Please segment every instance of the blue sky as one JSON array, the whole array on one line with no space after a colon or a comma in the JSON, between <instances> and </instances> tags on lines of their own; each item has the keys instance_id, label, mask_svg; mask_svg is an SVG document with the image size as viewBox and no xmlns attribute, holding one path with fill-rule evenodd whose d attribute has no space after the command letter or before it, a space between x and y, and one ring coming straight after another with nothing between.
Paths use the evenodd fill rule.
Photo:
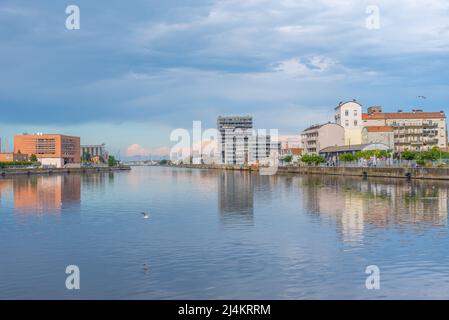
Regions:
<instances>
[{"instance_id":1,"label":"blue sky","mask_svg":"<svg viewBox=\"0 0 449 320\"><path fill-rule=\"evenodd\" d=\"M82 136L82 143L106 143L111 152L125 156L130 145L139 146L130 154L163 152L164 147L170 146L169 135L174 128L192 128L192 120L201 120L204 127L214 127L218 114L252 114L257 128L278 128L281 134L297 133L310 124L331 120L333 108L338 102L357 98L364 106L379 105L390 111L420 107L428 110L448 112L449 48L449 2L445 0L352 1L346 0L239 0L91 1L2 1L0 5L0 133L4 147L10 145L14 134L25 132L57 132ZM81 15L81 30L67 30L65 8L71 4L79 5ZM375 4L380 8L380 30L366 29L367 6ZM427 100L416 99L420 95L428 96Z\"/></svg>"}]
</instances>

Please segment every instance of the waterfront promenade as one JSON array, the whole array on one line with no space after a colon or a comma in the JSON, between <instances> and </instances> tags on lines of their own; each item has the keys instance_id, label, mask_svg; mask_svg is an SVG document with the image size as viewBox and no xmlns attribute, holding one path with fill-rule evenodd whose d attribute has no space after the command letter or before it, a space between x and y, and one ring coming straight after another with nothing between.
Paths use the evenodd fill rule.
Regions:
<instances>
[{"instance_id":1,"label":"waterfront promenade","mask_svg":"<svg viewBox=\"0 0 449 320\"><path fill-rule=\"evenodd\" d=\"M392 178L409 179L443 180L449 180L449 168L434 168L418 167L414 168L406 167L336 167L314 166L280 166L277 171L277 174L309 174L326 175L347 176L370 177ZM258 167L243 166L237 165L233 166L227 165L201 165L185 164L183 165L176 165L172 167L203 169L228 170L255 171L259 171Z\"/></svg>"},{"instance_id":2,"label":"waterfront promenade","mask_svg":"<svg viewBox=\"0 0 449 320\"><path fill-rule=\"evenodd\" d=\"M131 170L131 166L117 166L113 167L91 167L69 168L0 168L0 177L21 175L38 175L47 174L78 173L88 173L107 172L127 170Z\"/></svg>"}]
</instances>

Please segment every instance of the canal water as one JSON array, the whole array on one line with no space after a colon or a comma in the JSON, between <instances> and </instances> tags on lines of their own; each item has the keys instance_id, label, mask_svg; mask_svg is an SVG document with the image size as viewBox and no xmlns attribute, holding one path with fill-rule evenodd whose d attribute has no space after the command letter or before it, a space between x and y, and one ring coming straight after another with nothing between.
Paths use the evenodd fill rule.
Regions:
<instances>
[{"instance_id":1,"label":"canal water","mask_svg":"<svg viewBox=\"0 0 449 320\"><path fill-rule=\"evenodd\" d=\"M129 172L0 178L0 299L315 299L370 299L449 298L449 263L448 202L449 183L445 182L349 178L345 177L282 175L269 177L247 172L182 169L159 167L135 167ZM66 289L66 268L74 264L80 269L80 290ZM368 266L377 266L379 290L368 290L366 284ZM140 212L147 212L150 216L146 220Z\"/></svg>"}]
</instances>

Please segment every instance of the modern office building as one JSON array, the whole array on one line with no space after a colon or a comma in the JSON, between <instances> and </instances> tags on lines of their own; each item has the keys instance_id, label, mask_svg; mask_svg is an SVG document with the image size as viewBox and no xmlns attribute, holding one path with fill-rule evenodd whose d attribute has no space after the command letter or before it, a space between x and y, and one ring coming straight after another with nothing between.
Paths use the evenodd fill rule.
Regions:
<instances>
[{"instance_id":1,"label":"modern office building","mask_svg":"<svg viewBox=\"0 0 449 320\"><path fill-rule=\"evenodd\" d=\"M269 164L274 152L279 156L281 152L281 142L275 140L269 135L262 135L254 134L251 138L249 145L249 159L248 163L251 164L264 165Z\"/></svg>"},{"instance_id":2,"label":"modern office building","mask_svg":"<svg viewBox=\"0 0 449 320\"><path fill-rule=\"evenodd\" d=\"M253 164L265 164L275 157L275 153L279 156L281 143L277 141L277 137L266 134L262 134L253 129L253 120L251 116L241 116L221 117L217 118L218 141L218 146L219 162L222 164L234 165Z\"/></svg>"},{"instance_id":3,"label":"modern office building","mask_svg":"<svg viewBox=\"0 0 449 320\"><path fill-rule=\"evenodd\" d=\"M249 162L249 142L253 135L253 120L251 116L234 116L224 117L220 116L217 120L218 140L218 150L220 163L225 164L244 164Z\"/></svg>"},{"instance_id":4,"label":"modern office building","mask_svg":"<svg viewBox=\"0 0 449 320\"><path fill-rule=\"evenodd\" d=\"M30 156L34 154L41 163L43 165L55 166L59 168L68 165L80 164L80 138L78 137L68 136L56 134L48 134L38 133L33 135L28 134L18 135L14 136L14 153L20 153Z\"/></svg>"},{"instance_id":5,"label":"modern office building","mask_svg":"<svg viewBox=\"0 0 449 320\"><path fill-rule=\"evenodd\" d=\"M414 110L411 112L403 112L402 110L392 113L383 113L381 107L372 107L368 109L368 112L362 115L363 123L363 127L392 127L394 136L394 151L401 152L406 150L423 151L438 147L439 149L446 150L448 145L446 117L444 111L436 112L424 112L421 110Z\"/></svg>"},{"instance_id":6,"label":"modern office building","mask_svg":"<svg viewBox=\"0 0 449 320\"><path fill-rule=\"evenodd\" d=\"M106 155L106 150L104 142L103 144L97 145L81 145L81 154L88 154L92 157L98 156L105 157Z\"/></svg>"},{"instance_id":7,"label":"modern office building","mask_svg":"<svg viewBox=\"0 0 449 320\"><path fill-rule=\"evenodd\" d=\"M327 147L334 146L340 146L344 145L345 139L345 129L341 125L334 123L329 123L318 125L314 125L304 130L301 135L302 142L301 142L304 149L304 153L309 154L317 154L323 149Z\"/></svg>"},{"instance_id":8,"label":"modern office building","mask_svg":"<svg viewBox=\"0 0 449 320\"><path fill-rule=\"evenodd\" d=\"M99 163L102 161L106 161L108 157L108 154L106 150L106 146L103 142L103 144L97 145L81 145L81 159L83 160L87 160L87 159L95 163Z\"/></svg>"}]
</instances>

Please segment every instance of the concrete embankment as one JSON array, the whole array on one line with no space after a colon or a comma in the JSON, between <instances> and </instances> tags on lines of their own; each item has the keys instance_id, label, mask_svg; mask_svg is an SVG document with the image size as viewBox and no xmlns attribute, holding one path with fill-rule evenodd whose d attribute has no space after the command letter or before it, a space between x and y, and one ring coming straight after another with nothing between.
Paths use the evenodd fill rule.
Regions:
<instances>
[{"instance_id":1,"label":"concrete embankment","mask_svg":"<svg viewBox=\"0 0 449 320\"><path fill-rule=\"evenodd\" d=\"M396 167L387 167L383 168L373 167L327 167L305 166L298 167L296 166L287 166L278 168L277 174L306 174L329 175L348 176L371 177L396 178L424 179L435 180L449 180L449 168L418 168ZM214 165L180 165L175 167L202 169L234 170L247 171L258 171L256 167L236 166Z\"/></svg>"},{"instance_id":2,"label":"concrete embankment","mask_svg":"<svg viewBox=\"0 0 449 320\"><path fill-rule=\"evenodd\" d=\"M39 175L60 174L83 173L113 172L116 171L131 170L131 167L127 166L122 166L118 167L93 167L71 168L50 168L46 169L42 168L34 168L30 169L24 168L0 168L0 177L20 175Z\"/></svg>"}]
</instances>

